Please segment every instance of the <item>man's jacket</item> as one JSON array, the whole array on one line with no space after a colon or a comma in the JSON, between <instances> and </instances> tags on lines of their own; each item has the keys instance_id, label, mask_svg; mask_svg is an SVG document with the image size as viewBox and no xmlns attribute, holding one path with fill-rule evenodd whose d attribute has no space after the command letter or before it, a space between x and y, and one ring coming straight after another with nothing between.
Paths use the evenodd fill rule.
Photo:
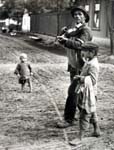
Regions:
<instances>
[{"instance_id":1,"label":"man's jacket","mask_svg":"<svg viewBox=\"0 0 114 150\"><path fill-rule=\"evenodd\" d=\"M84 25L77 29L76 33L73 33L73 35L71 35L65 43L64 46L69 49L65 49L67 50L68 64L72 67L70 68L74 68L76 70L76 74L80 74L79 73L83 65L83 62L80 55L80 48L81 44L87 41L91 41L92 39L92 33L89 27L87 27L84 23Z\"/></svg>"}]
</instances>

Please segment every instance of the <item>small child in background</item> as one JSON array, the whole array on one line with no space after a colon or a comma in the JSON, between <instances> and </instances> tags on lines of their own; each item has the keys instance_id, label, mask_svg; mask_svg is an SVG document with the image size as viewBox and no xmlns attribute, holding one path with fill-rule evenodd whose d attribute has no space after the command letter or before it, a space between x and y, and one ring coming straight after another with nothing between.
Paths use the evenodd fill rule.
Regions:
<instances>
[{"instance_id":1,"label":"small child in background","mask_svg":"<svg viewBox=\"0 0 114 150\"><path fill-rule=\"evenodd\" d=\"M33 74L32 71L31 65L27 62L27 54L23 53L21 54L20 55L20 63L18 63L16 68L14 72L14 74L16 74L17 75L19 80L19 84L21 84L21 89L23 92L26 83L28 83L29 89L30 89L29 92L32 92L32 86L31 75Z\"/></svg>"}]
</instances>

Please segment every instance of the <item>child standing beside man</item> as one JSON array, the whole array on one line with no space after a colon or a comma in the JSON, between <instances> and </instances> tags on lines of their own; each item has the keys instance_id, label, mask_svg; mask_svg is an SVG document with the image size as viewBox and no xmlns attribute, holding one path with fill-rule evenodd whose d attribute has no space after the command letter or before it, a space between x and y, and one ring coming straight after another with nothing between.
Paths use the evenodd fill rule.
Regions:
<instances>
[{"instance_id":1,"label":"child standing beside man","mask_svg":"<svg viewBox=\"0 0 114 150\"><path fill-rule=\"evenodd\" d=\"M98 137L100 136L100 129L98 123L98 119L96 110L97 92L97 85L99 70L99 65L97 57L98 47L95 43L91 42L87 42L81 45L81 56L83 60L85 63L83 67L80 75L76 75L74 78L75 81L76 79L77 85L75 89L75 92L77 96L77 105L80 111L80 117L79 121L80 131L79 135L81 140L84 136L85 130L87 130L89 126L89 124L90 122L93 126L94 131L93 132L93 136ZM75 141L74 139L71 143L73 145L77 144L73 141Z\"/></svg>"}]
</instances>

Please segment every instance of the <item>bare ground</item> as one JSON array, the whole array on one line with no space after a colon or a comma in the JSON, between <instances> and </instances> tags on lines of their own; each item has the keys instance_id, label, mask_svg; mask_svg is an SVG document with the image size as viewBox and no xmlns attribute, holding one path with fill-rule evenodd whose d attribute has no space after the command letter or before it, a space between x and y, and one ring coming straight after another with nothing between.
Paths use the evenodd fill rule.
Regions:
<instances>
[{"instance_id":1,"label":"bare ground","mask_svg":"<svg viewBox=\"0 0 114 150\"><path fill-rule=\"evenodd\" d=\"M27 43L21 38L16 38L0 35L0 149L7 150L62 150L73 149L73 147L70 147L65 141L66 133L69 140L71 140L77 137L79 129L78 125L78 121L76 121L76 125L69 128L65 130L57 129L56 126L56 122L60 120L63 113L65 103L65 99L67 95L67 90L69 83L69 75L66 70L67 68L67 58L64 56L55 54L48 50L48 51L34 46ZM91 138L92 129L91 125L89 130L86 135L87 139L82 145L75 149L86 150L113 150L114 148L114 108L114 66L111 64L107 64L105 61L109 52L103 49L102 49L99 54L100 61L105 62L100 64L100 73L98 87L98 96L97 109L99 118L99 122L102 133L102 136L99 138ZM34 88L32 93L28 93L28 88L27 86L24 93L21 92L17 79L13 73L15 66L18 61L18 57L21 52L27 52L29 59L32 63L34 74L32 79Z\"/></svg>"}]
</instances>

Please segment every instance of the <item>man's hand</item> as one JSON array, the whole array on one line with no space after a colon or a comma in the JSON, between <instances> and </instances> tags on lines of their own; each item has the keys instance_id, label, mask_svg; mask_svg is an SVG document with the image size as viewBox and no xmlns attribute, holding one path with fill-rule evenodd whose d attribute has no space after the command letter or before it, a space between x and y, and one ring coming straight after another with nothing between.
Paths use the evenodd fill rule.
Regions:
<instances>
[{"instance_id":1,"label":"man's hand","mask_svg":"<svg viewBox=\"0 0 114 150\"><path fill-rule=\"evenodd\" d=\"M64 35L60 36L57 36L58 43L59 41L62 45L63 44L69 39L65 37L64 36Z\"/></svg>"},{"instance_id":2,"label":"man's hand","mask_svg":"<svg viewBox=\"0 0 114 150\"><path fill-rule=\"evenodd\" d=\"M65 26L61 29L60 36L64 34L64 32L65 34L68 28Z\"/></svg>"}]
</instances>

